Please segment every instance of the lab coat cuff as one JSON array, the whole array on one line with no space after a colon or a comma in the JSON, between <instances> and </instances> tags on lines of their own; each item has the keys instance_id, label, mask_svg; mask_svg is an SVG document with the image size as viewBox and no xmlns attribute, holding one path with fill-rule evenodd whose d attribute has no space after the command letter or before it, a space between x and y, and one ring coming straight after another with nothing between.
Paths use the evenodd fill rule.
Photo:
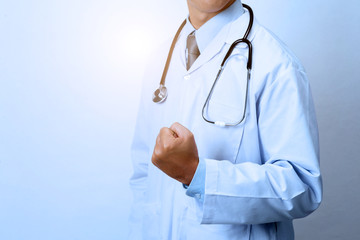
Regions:
<instances>
[{"instance_id":1,"label":"lab coat cuff","mask_svg":"<svg viewBox=\"0 0 360 240\"><path fill-rule=\"evenodd\" d=\"M186 195L202 200L204 195L205 189L205 181L206 169L206 165L204 159L200 158L199 161L196 171L191 182L189 186L185 185L183 186L187 189L186 194Z\"/></svg>"},{"instance_id":2,"label":"lab coat cuff","mask_svg":"<svg viewBox=\"0 0 360 240\"><path fill-rule=\"evenodd\" d=\"M218 174L219 168L218 163L219 161L211 159L205 159L206 170L205 187L204 198L202 208L202 215L201 223L210 223L213 221L214 217L214 211L213 206L217 205L214 201L217 199L212 196L216 196L218 188Z\"/></svg>"}]
</instances>

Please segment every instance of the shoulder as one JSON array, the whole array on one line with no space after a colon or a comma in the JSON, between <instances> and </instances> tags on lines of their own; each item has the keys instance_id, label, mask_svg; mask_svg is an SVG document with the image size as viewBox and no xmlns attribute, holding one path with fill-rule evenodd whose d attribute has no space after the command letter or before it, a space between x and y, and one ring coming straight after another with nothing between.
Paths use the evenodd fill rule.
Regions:
<instances>
[{"instance_id":1,"label":"shoulder","mask_svg":"<svg viewBox=\"0 0 360 240\"><path fill-rule=\"evenodd\" d=\"M275 92L280 91L286 99L287 93L294 92L298 93L303 92L309 87L309 83L306 72L300 61L284 42L279 39L275 34L254 20L254 24L251 41L253 48L253 57L252 80L251 87L258 100L264 99L264 94L272 94Z\"/></svg>"},{"instance_id":2,"label":"shoulder","mask_svg":"<svg viewBox=\"0 0 360 240\"><path fill-rule=\"evenodd\" d=\"M266 62L271 66L273 64L290 64L294 67L300 69L298 70L303 70L303 66L301 65L300 61L292 51L288 47L283 41L278 38L275 34L265 27L256 21L254 25L255 30L252 42L254 50L254 55Z\"/></svg>"},{"instance_id":3,"label":"shoulder","mask_svg":"<svg viewBox=\"0 0 360 240\"><path fill-rule=\"evenodd\" d=\"M292 75L297 72L297 73L301 73L302 76L306 76L304 68L300 61L293 52L289 49L287 45L282 41L272 32L265 27L260 24L256 21L254 21L254 30L251 42L253 46L253 74L257 76L256 78L258 82L258 84L263 85L263 84L268 85L279 79L283 79L285 74ZM298 81L299 79L290 78L293 80ZM303 80L308 80L304 77Z\"/></svg>"}]
</instances>

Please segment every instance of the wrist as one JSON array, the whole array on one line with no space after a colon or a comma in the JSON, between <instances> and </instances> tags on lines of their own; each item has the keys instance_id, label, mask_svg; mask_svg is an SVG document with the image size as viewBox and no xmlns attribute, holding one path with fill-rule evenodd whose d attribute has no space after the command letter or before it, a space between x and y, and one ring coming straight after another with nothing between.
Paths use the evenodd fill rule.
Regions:
<instances>
[{"instance_id":1,"label":"wrist","mask_svg":"<svg viewBox=\"0 0 360 240\"><path fill-rule=\"evenodd\" d=\"M199 163L199 159L197 157L196 160L192 161L192 163L188 165L188 167L186 171L186 173L184 177L184 179L183 181L179 181L188 186L190 185L192 180L194 176Z\"/></svg>"}]
</instances>

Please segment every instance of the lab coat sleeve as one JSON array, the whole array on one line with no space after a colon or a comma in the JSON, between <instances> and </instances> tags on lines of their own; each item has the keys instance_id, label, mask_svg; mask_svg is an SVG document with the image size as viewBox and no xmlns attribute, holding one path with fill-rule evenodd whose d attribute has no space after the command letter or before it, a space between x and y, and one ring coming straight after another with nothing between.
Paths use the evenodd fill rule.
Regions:
<instances>
[{"instance_id":1,"label":"lab coat sleeve","mask_svg":"<svg viewBox=\"0 0 360 240\"><path fill-rule=\"evenodd\" d=\"M206 167L204 202L199 204L201 220L203 224L258 224L288 220L307 216L319 206L322 196L322 184L319 166L318 131L309 83L303 70L290 67L280 73L263 91L257 102L257 114L259 142L262 159L262 163L258 164L250 160L235 164L227 160L211 159L205 159Z\"/></svg>"}]
</instances>

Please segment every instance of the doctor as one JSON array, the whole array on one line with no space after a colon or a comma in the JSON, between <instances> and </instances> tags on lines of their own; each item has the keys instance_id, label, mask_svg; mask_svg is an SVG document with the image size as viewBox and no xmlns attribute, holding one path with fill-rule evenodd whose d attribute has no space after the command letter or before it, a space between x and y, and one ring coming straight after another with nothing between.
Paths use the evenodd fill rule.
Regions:
<instances>
[{"instance_id":1,"label":"doctor","mask_svg":"<svg viewBox=\"0 0 360 240\"><path fill-rule=\"evenodd\" d=\"M254 51L252 55L253 65L250 79L247 83L246 65L249 57L247 44L239 44L231 54L203 112L203 108L221 63L231 44L244 35L249 23L249 13L242 5L240 0L187 0L189 16L176 42L166 78L167 99L159 104L152 101L153 90L157 88L170 45L163 46L153 57L153 61L145 76L140 106L132 148L132 158L134 169L130 182L134 195L134 201L130 218L130 230L129 239L172 239L205 240L272 239L294 239L292 219L306 217L319 206L322 196L322 186L319 163L318 131L309 83L304 69L292 52L272 34L255 20L248 38ZM203 113L205 118L228 122L235 122L244 117L239 125L222 127L203 120Z\"/></svg>"}]
</instances>

